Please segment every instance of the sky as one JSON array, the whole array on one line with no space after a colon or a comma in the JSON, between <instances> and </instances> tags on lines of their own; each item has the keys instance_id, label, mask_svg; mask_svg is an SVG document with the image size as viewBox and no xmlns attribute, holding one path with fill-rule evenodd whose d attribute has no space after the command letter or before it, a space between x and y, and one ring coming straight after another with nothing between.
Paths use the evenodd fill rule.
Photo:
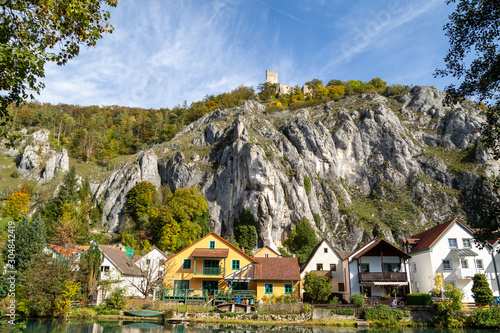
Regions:
<instances>
[{"instance_id":1,"label":"sky","mask_svg":"<svg viewBox=\"0 0 500 333\"><path fill-rule=\"evenodd\" d=\"M452 78L435 78L433 74L436 68L444 68L444 58L449 45L443 27L454 8L443 0L248 0L118 0L118 7L109 9L114 32L103 37L94 48L82 47L79 56L71 60L65 66L45 65L45 89L35 98L40 102L106 106L111 105L150 108L169 108L201 100L206 96L229 92L241 85L256 87L265 81L265 70L278 71L278 81L292 86L301 85L314 78L322 80L325 85L332 79L368 81L378 76L389 84L431 85L442 89L451 82Z\"/></svg>"}]
</instances>

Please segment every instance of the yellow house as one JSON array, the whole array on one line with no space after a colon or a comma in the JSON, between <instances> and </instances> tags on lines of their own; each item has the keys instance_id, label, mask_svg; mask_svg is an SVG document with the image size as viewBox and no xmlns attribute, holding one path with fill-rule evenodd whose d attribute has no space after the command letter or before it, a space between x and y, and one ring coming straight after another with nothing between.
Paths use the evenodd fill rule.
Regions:
<instances>
[{"instance_id":1,"label":"yellow house","mask_svg":"<svg viewBox=\"0 0 500 333\"><path fill-rule=\"evenodd\" d=\"M228 285L224 278L246 266L257 263L255 259L249 256L214 232L211 232L184 249L173 255L165 262L164 270L164 290L162 299L169 300L202 301L212 297L221 301L228 296L228 291L241 291L241 298L252 298L256 294L250 290L247 282L240 283L236 282Z\"/></svg>"},{"instance_id":2,"label":"yellow house","mask_svg":"<svg viewBox=\"0 0 500 333\"><path fill-rule=\"evenodd\" d=\"M164 289L162 299L174 301L206 301L213 298L216 303L229 301L233 301L238 297L243 300L247 299L251 301L255 299L260 300L266 295L294 295L298 298L300 278L300 271L297 258L281 258L271 249L262 251L263 257L250 257L217 234L212 232L172 256L165 262L164 271ZM264 257L267 252L268 257Z\"/></svg>"},{"instance_id":3,"label":"yellow house","mask_svg":"<svg viewBox=\"0 0 500 333\"><path fill-rule=\"evenodd\" d=\"M267 246L265 246L257 251L253 256L254 257L268 257L272 258L281 257L281 254Z\"/></svg>"}]
</instances>

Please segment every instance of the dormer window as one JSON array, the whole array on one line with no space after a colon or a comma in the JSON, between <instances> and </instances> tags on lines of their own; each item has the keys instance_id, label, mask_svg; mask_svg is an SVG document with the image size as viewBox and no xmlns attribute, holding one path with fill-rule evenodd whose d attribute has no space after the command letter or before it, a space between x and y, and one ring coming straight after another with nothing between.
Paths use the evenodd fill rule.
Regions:
<instances>
[{"instance_id":1,"label":"dormer window","mask_svg":"<svg viewBox=\"0 0 500 333\"><path fill-rule=\"evenodd\" d=\"M209 241L209 249L215 249L215 241Z\"/></svg>"}]
</instances>

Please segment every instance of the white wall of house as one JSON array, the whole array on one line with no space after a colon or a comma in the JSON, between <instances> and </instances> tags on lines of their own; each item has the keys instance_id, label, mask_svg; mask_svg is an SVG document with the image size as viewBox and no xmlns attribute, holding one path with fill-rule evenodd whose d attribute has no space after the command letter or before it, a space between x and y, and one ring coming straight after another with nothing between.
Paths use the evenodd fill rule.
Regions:
<instances>
[{"instance_id":1,"label":"white wall of house","mask_svg":"<svg viewBox=\"0 0 500 333\"><path fill-rule=\"evenodd\" d=\"M466 302L474 302L471 291L472 287L472 277L477 273L485 274L488 282L495 296L499 296L499 291L497 286L491 254L489 253L490 247L488 246L481 249L474 244L472 234L467 228L463 227L458 223L453 223L430 248L416 253L411 253L412 257L410 260L411 274L411 278L414 289L417 284L419 292L424 293L430 293L434 285L433 276L437 273L442 273L444 278L444 284L452 284L464 291L465 295L463 301ZM457 249L470 249L478 256L470 256L460 257L451 250L456 247L450 246L450 239L453 246L455 243ZM470 247L466 246L470 243Z\"/></svg>"},{"instance_id":2,"label":"white wall of house","mask_svg":"<svg viewBox=\"0 0 500 333\"><path fill-rule=\"evenodd\" d=\"M301 273L301 279L304 279L306 273L316 270L320 270L318 265L321 265L322 269L329 272L331 265L335 265L335 270L331 272L332 274L332 280L331 280L333 292L339 292L339 283L343 283L343 275L342 262L340 257L336 253L329 243L323 240L314 255L309 261L306 266Z\"/></svg>"}]
</instances>

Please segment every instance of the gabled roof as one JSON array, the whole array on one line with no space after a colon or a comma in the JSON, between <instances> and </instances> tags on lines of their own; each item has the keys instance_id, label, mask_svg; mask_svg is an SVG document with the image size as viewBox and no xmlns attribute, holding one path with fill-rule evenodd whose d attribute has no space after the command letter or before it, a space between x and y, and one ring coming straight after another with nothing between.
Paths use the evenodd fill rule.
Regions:
<instances>
[{"instance_id":1,"label":"gabled roof","mask_svg":"<svg viewBox=\"0 0 500 333\"><path fill-rule=\"evenodd\" d=\"M293 257L280 257L276 258L256 257L257 262L248 265L224 278L225 280L244 281L254 281L252 280L269 281L275 280L282 281L300 281L300 275L298 259Z\"/></svg>"},{"instance_id":2,"label":"gabled roof","mask_svg":"<svg viewBox=\"0 0 500 333\"><path fill-rule=\"evenodd\" d=\"M210 232L210 233L202 237L187 247L174 254L167 259L167 261L174 257L175 257L184 252L195 247L197 243L198 243L204 239L211 236L222 242L230 248L237 252L242 256L249 260L251 262L256 262L256 260L246 254L238 248L214 232Z\"/></svg>"},{"instance_id":3,"label":"gabled roof","mask_svg":"<svg viewBox=\"0 0 500 333\"><path fill-rule=\"evenodd\" d=\"M265 246L262 248L258 249L256 253L252 256L254 257L261 251L267 248L268 249L272 252L276 254L279 258L280 256L281 258L282 254L274 250L270 247L269 246Z\"/></svg>"},{"instance_id":4,"label":"gabled roof","mask_svg":"<svg viewBox=\"0 0 500 333\"><path fill-rule=\"evenodd\" d=\"M404 258L409 259L411 256L396 247L383 239L379 238L375 238L370 241L359 249L355 251L348 257L350 261L354 259L358 259L363 256L378 256L377 249L378 247L383 251L382 254L390 256L398 256Z\"/></svg>"},{"instance_id":5,"label":"gabled roof","mask_svg":"<svg viewBox=\"0 0 500 333\"><path fill-rule=\"evenodd\" d=\"M328 245L341 260L345 259L350 253L349 251L340 251L336 249L325 239L323 239L317 244L304 264L301 265L301 272L305 269L311 260L324 242Z\"/></svg>"},{"instance_id":6,"label":"gabled roof","mask_svg":"<svg viewBox=\"0 0 500 333\"><path fill-rule=\"evenodd\" d=\"M410 244L417 244L412 248L410 253L412 253L430 248L454 223L458 223L466 229L470 231L471 235L475 235L474 234L473 230L463 223L457 218L451 220L434 227L426 230L417 234L411 238L406 241Z\"/></svg>"},{"instance_id":7,"label":"gabled roof","mask_svg":"<svg viewBox=\"0 0 500 333\"><path fill-rule=\"evenodd\" d=\"M140 270L134 263L133 259L129 258L123 251L110 247L100 245L99 248L104 255L120 270L120 272L126 275L140 275Z\"/></svg>"}]
</instances>

